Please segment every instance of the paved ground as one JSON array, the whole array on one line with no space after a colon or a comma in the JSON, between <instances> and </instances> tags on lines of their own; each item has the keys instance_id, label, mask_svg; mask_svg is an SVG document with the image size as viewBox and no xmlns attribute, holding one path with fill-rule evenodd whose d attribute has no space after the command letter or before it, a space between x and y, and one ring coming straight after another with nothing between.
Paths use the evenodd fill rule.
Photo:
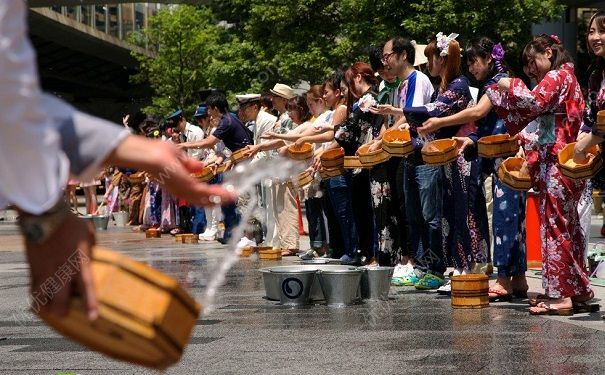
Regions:
<instances>
[{"instance_id":1,"label":"paved ground","mask_svg":"<svg viewBox=\"0 0 605 375\"><path fill-rule=\"evenodd\" d=\"M235 373L294 374L349 374L442 373L446 372L512 374L533 372L563 374L580 373L605 374L605 324L600 313L580 314L567 318L529 317L525 301L493 304L484 310L452 310L449 299L432 293L421 293L411 288L391 288L390 301L366 303L345 308L335 308L319 305L295 309L265 299L261 275L257 269L268 265L294 263L295 259L289 258L281 262L242 259L229 274L226 285L220 289L215 312L198 321L193 337L181 362L168 370L167 374L231 374ZM151 371L111 360L63 339L24 310L28 283L27 270L16 229L13 225L0 224L0 374L55 374L61 372L83 374L143 374ZM191 245L175 245L171 237L146 240L143 235L115 229L99 235L99 243L144 261L176 277L197 297L201 297L211 273L225 252L220 244ZM539 279L530 272L532 290L539 291ZM594 287L600 299L605 298L605 287Z\"/></svg>"}]
</instances>

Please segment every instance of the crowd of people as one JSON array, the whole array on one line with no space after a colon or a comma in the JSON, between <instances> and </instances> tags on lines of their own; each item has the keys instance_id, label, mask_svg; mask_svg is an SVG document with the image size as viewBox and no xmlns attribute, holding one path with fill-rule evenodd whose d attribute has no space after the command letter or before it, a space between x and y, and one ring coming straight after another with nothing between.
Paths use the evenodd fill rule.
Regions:
<instances>
[{"instance_id":1,"label":"crowd of people","mask_svg":"<svg viewBox=\"0 0 605 375\"><path fill-rule=\"evenodd\" d=\"M458 34L439 34L423 49L407 38L395 37L370 50L369 63L358 61L298 95L290 86L279 83L267 94L237 94L237 114L231 112L224 93L215 91L195 110L195 125L187 122L182 110L168 116L165 128L146 120L139 129L150 137L162 138L210 166L230 165L230 154L241 151L262 169L262 161L285 155L288 145L312 143L314 155L307 168L316 175L315 182L304 188L279 180L262 182L257 190L263 210L261 235L242 238L240 246L263 244L281 250L283 256L299 254L304 260L318 257L339 258L342 264L395 266L392 284L448 293L451 289L445 274L448 266L453 268L453 275L490 272L491 264L497 268L497 281L488 289L491 301L505 301L527 296L525 234L525 211L526 193L511 189L500 180L496 172L502 160L478 157L477 142L482 137L506 133L519 139L519 155L525 159L538 200L544 293L530 300L532 314L570 314L586 306L593 297L585 265L593 182L600 187L600 174L594 181L574 180L562 175L557 164L557 154L565 145L577 141L574 158L580 163L586 159L585 150L604 139L594 126L597 112L605 106L605 12L597 12L590 21L586 46L595 60L586 99L575 76L572 58L555 35L539 35L526 45L521 56L524 74L532 80L533 89L509 70L503 45L486 37L474 38L461 48ZM164 192L151 178L137 178L137 173L116 169L107 181L109 205L113 211L120 190L128 190L131 223L158 227L165 232L196 232L202 240L227 241L239 218L235 204L208 210L177 199ZM351 169L335 177L319 179L322 152L341 147L347 156L354 156L360 147L368 144L371 151L381 149L383 132L393 127L409 130L415 151L407 157L394 157L369 169ZM455 139L459 155L454 162L441 166L425 164L420 148L435 139ZM301 253L299 223L300 206L305 207L311 248ZM225 227L224 235L217 237L221 217ZM210 184L221 184L222 174L217 173ZM122 175L128 183L119 182Z\"/></svg>"}]
</instances>

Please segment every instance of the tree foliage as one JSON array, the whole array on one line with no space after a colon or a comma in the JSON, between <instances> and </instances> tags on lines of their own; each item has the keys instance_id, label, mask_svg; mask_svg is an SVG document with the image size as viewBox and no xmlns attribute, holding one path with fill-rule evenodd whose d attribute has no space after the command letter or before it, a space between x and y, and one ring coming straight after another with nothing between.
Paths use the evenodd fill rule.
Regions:
<instances>
[{"instance_id":1,"label":"tree foliage","mask_svg":"<svg viewBox=\"0 0 605 375\"><path fill-rule=\"evenodd\" d=\"M373 0L225 0L211 2L209 6L181 6L165 9L152 19L150 27L142 34L149 44L159 47L156 58L137 55L142 68L137 80L148 80L155 91L153 102L154 112L166 112L177 107L190 108L197 102L196 92L201 88L210 87L226 88L232 94L245 91L266 91L277 82L295 84L302 80L317 84L336 68L360 59L366 60L369 46L384 42L394 35L402 35L424 43L441 30L445 33L458 32L462 42L471 38L485 35L500 41L506 46L509 63L515 63L520 48L531 39L531 24L553 19L561 14L563 9L556 0L388 0L377 2Z\"/></svg>"}]
</instances>

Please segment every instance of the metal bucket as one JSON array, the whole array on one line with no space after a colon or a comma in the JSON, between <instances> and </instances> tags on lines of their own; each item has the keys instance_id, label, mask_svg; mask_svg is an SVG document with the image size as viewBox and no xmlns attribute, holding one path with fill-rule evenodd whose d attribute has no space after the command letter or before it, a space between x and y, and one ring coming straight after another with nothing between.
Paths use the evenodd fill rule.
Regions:
<instances>
[{"instance_id":1,"label":"metal bucket","mask_svg":"<svg viewBox=\"0 0 605 375\"><path fill-rule=\"evenodd\" d=\"M93 219L93 215L89 214L82 216L81 218L86 221L90 223L94 228L95 225Z\"/></svg>"},{"instance_id":2,"label":"metal bucket","mask_svg":"<svg viewBox=\"0 0 605 375\"><path fill-rule=\"evenodd\" d=\"M302 306L308 304L310 301L310 290L315 276L316 270L302 270L294 272L277 272L280 276L280 303L284 305L297 306Z\"/></svg>"},{"instance_id":3,"label":"metal bucket","mask_svg":"<svg viewBox=\"0 0 605 375\"><path fill-rule=\"evenodd\" d=\"M95 229L104 231L108 229L109 217L109 216L92 215L92 219L94 224Z\"/></svg>"},{"instance_id":4,"label":"metal bucket","mask_svg":"<svg viewBox=\"0 0 605 375\"><path fill-rule=\"evenodd\" d=\"M114 220L117 227L125 227L128 221L129 217L129 213L125 211L118 211L120 212L115 212L112 214Z\"/></svg>"},{"instance_id":5,"label":"metal bucket","mask_svg":"<svg viewBox=\"0 0 605 375\"><path fill-rule=\"evenodd\" d=\"M358 269L354 269L350 270L333 270L319 271L319 278L322 290L328 305L331 306L340 307L352 304L358 300L358 292L361 278L362 270Z\"/></svg>"},{"instance_id":6,"label":"metal bucket","mask_svg":"<svg viewBox=\"0 0 605 375\"><path fill-rule=\"evenodd\" d=\"M266 298L270 300L280 300L281 288L280 282L281 278L280 273L287 272L307 271L310 270L314 271L321 270L355 270L356 268L352 266L332 265L319 264L317 265L305 265L281 266L259 269L263 276L263 280ZM318 273L316 273L310 291L310 300L315 301L321 301L325 299L320 283Z\"/></svg>"},{"instance_id":7,"label":"metal bucket","mask_svg":"<svg viewBox=\"0 0 605 375\"><path fill-rule=\"evenodd\" d=\"M388 300L388 295L390 288L391 279L394 271L394 267L384 267L366 267L362 268L361 289L361 295L363 299L378 300Z\"/></svg>"}]
</instances>

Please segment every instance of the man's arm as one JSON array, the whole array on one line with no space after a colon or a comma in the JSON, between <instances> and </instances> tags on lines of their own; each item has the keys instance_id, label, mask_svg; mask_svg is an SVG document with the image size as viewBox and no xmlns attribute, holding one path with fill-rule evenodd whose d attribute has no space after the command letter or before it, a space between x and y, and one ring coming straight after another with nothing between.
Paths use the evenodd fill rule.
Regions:
<instances>
[{"instance_id":1,"label":"man's arm","mask_svg":"<svg viewBox=\"0 0 605 375\"><path fill-rule=\"evenodd\" d=\"M215 135L211 135L206 138L200 141L188 142L178 144L177 147L184 149L209 148L213 147L221 141L221 140L214 136Z\"/></svg>"}]
</instances>

